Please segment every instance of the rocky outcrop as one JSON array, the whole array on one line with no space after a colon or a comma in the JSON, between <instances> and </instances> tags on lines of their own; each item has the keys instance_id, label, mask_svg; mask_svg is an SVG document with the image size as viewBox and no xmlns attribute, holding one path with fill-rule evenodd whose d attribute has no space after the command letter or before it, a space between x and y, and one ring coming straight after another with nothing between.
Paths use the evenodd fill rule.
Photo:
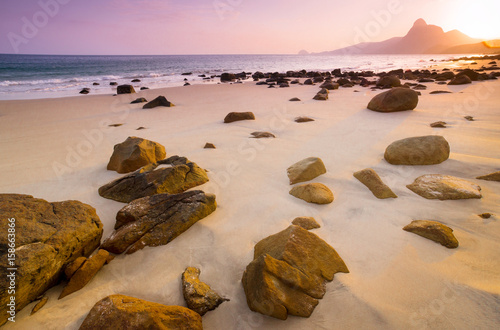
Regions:
<instances>
[{"instance_id":1,"label":"rocky outcrop","mask_svg":"<svg viewBox=\"0 0 500 330\"><path fill-rule=\"evenodd\" d=\"M125 330L148 329L170 329L199 330L203 329L201 316L195 312L187 308L178 306L168 306L157 303L150 302L140 299L122 295L111 295L101 300L94 305L78 330L103 330L116 329Z\"/></svg>"},{"instance_id":2,"label":"rocky outcrop","mask_svg":"<svg viewBox=\"0 0 500 330\"><path fill-rule=\"evenodd\" d=\"M281 232L263 239L254 248L254 260L247 266L242 278L242 282L249 308L253 311L284 320L290 315L309 317L326 291L325 281L332 281L335 273L339 272L348 273L348 268L335 250L318 236L298 226L292 225Z\"/></svg>"},{"instance_id":3,"label":"rocky outcrop","mask_svg":"<svg viewBox=\"0 0 500 330\"><path fill-rule=\"evenodd\" d=\"M124 84L126 85L121 85L117 86L117 94L126 94L135 93L135 90L133 86L132 85Z\"/></svg>"},{"instance_id":4,"label":"rocky outcrop","mask_svg":"<svg viewBox=\"0 0 500 330\"><path fill-rule=\"evenodd\" d=\"M453 233L452 229L445 225L436 221L420 220L415 220L408 225L403 228L403 230L413 233L436 242L448 248L457 248L459 244L456 238Z\"/></svg>"},{"instance_id":5,"label":"rocky outcrop","mask_svg":"<svg viewBox=\"0 0 500 330\"><path fill-rule=\"evenodd\" d=\"M291 185L297 183L309 181L327 172L324 163L320 158L314 157L309 157L294 164L287 169L287 174Z\"/></svg>"},{"instance_id":6,"label":"rocky outcrop","mask_svg":"<svg viewBox=\"0 0 500 330\"><path fill-rule=\"evenodd\" d=\"M147 103L143 106L143 109L150 109L161 106L166 107L172 107L175 105L169 101L163 96L158 96L158 97L151 101Z\"/></svg>"},{"instance_id":7,"label":"rocky outcrop","mask_svg":"<svg viewBox=\"0 0 500 330\"><path fill-rule=\"evenodd\" d=\"M134 137L129 137L123 142L115 145L113 153L107 166L107 170L113 170L119 173L128 173L136 170L146 165L151 164L164 159L166 155L164 146L156 142L133 136Z\"/></svg>"},{"instance_id":8,"label":"rocky outcrop","mask_svg":"<svg viewBox=\"0 0 500 330\"><path fill-rule=\"evenodd\" d=\"M353 176L366 186L372 192L374 196L380 199L393 198L397 198L397 195L383 182L379 176L373 169L368 168L354 173Z\"/></svg>"},{"instance_id":9,"label":"rocky outcrop","mask_svg":"<svg viewBox=\"0 0 500 330\"><path fill-rule=\"evenodd\" d=\"M411 184L406 186L408 189L421 196L427 199L452 200L463 199L477 199L482 198L480 186L466 180L446 175L432 174L430 175L424 175L419 177Z\"/></svg>"},{"instance_id":10,"label":"rocky outcrop","mask_svg":"<svg viewBox=\"0 0 500 330\"><path fill-rule=\"evenodd\" d=\"M400 140L394 142L387 147L384 156L385 160L391 164L396 165L427 165L440 164L449 158L450 150L450 146L444 137L431 135L429 136L413 137Z\"/></svg>"},{"instance_id":11,"label":"rocky outcrop","mask_svg":"<svg viewBox=\"0 0 500 330\"><path fill-rule=\"evenodd\" d=\"M253 113L251 112L230 112L224 119L224 123L231 123L236 121L247 120L255 120L255 117Z\"/></svg>"},{"instance_id":12,"label":"rocky outcrop","mask_svg":"<svg viewBox=\"0 0 500 330\"><path fill-rule=\"evenodd\" d=\"M183 157L173 156L153 164L148 165L132 173L115 180L99 188L99 193L102 197L115 200L121 202L128 203L138 198L164 193L174 194L183 192L189 189L205 183L209 181L206 172L197 165Z\"/></svg>"},{"instance_id":13,"label":"rocky outcrop","mask_svg":"<svg viewBox=\"0 0 500 330\"><path fill-rule=\"evenodd\" d=\"M478 179L490 181L495 181L500 182L500 171L498 171L486 175L480 176L479 176L475 179Z\"/></svg>"},{"instance_id":14,"label":"rocky outcrop","mask_svg":"<svg viewBox=\"0 0 500 330\"><path fill-rule=\"evenodd\" d=\"M6 266L17 269L16 274L16 310L19 311L61 280L65 266L80 256L89 256L99 245L103 230L102 224L93 207L78 201L50 202L27 195L11 194L0 194L0 216L3 222L0 238L0 256ZM8 317L7 310L10 297L8 293L10 280L7 276L7 267L0 267L0 324L5 323ZM15 242L9 241L8 228L11 223L15 223ZM12 254L15 246L15 258L8 263L8 254Z\"/></svg>"},{"instance_id":15,"label":"rocky outcrop","mask_svg":"<svg viewBox=\"0 0 500 330\"><path fill-rule=\"evenodd\" d=\"M317 222L313 217L296 217L292 222L293 225L296 225L301 227L307 230L310 230L320 228L320 226Z\"/></svg>"},{"instance_id":16,"label":"rocky outcrop","mask_svg":"<svg viewBox=\"0 0 500 330\"><path fill-rule=\"evenodd\" d=\"M198 268L189 267L182 273L182 282L183 294L188 308L196 312L202 316L206 314L207 312L216 309L221 304L230 299L223 298L213 290L212 290L210 286L205 283L200 281L199 277L201 272Z\"/></svg>"},{"instance_id":17,"label":"rocky outcrop","mask_svg":"<svg viewBox=\"0 0 500 330\"><path fill-rule=\"evenodd\" d=\"M393 112L411 110L415 109L418 103L418 96L417 92L408 88L398 87L397 88L393 88L385 92L379 94L372 98L367 107L368 109L379 112Z\"/></svg>"},{"instance_id":18,"label":"rocky outcrop","mask_svg":"<svg viewBox=\"0 0 500 330\"><path fill-rule=\"evenodd\" d=\"M216 207L215 195L206 194L202 191L195 190L179 194L160 194L137 199L133 201L118 212L116 217L115 230L102 244L101 248L115 254L120 254L124 252L131 254L147 246L158 246L167 244L188 229L198 221L215 211Z\"/></svg>"},{"instance_id":19,"label":"rocky outcrop","mask_svg":"<svg viewBox=\"0 0 500 330\"><path fill-rule=\"evenodd\" d=\"M296 186L290 190L290 194L295 197L303 200L309 203L322 204L328 204L333 202L334 198L333 194L329 188L323 184L319 183L309 183L297 186Z\"/></svg>"}]
</instances>

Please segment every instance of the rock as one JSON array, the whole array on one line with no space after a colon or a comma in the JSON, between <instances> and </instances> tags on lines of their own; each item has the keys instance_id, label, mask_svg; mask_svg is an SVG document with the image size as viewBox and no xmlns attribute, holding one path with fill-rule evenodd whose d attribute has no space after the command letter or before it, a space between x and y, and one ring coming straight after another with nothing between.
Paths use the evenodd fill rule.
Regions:
<instances>
[{"instance_id":1,"label":"rock","mask_svg":"<svg viewBox=\"0 0 500 330\"><path fill-rule=\"evenodd\" d=\"M134 83L137 82L141 82L141 80L139 79L134 79L130 81Z\"/></svg>"},{"instance_id":2,"label":"rock","mask_svg":"<svg viewBox=\"0 0 500 330\"><path fill-rule=\"evenodd\" d=\"M465 69L456 75L459 77L462 76L467 76L471 81L475 81L479 80L479 76L481 75L473 70L469 69Z\"/></svg>"},{"instance_id":3,"label":"rock","mask_svg":"<svg viewBox=\"0 0 500 330\"><path fill-rule=\"evenodd\" d=\"M64 272L65 275L67 279L70 279L81 266L86 262L87 258L85 257L78 257L78 258L71 262L65 267Z\"/></svg>"},{"instance_id":4,"label":"rock","mask_svg":"<svg viewBox=\"0 0 500 330\"><path fill-rule=\"evenodd\" d=\"M319 93L317 94L312 98L315 100L319 100L324 101L328 100L328 94L323 94Z\"/></svg>"},{"instance_id":5,"label":"rock","mask_svg":"<svg viewBox=\"0 0 500 330\"><path fill-rule=\"evenodd\" d=\"M269 132L253 132L250 134L254 137L252 138L275 138L275 135Z\"/></svg>"},{"instance_id":6,"label":"rock","mask_svg":"<svg viewBox=\"0 0 500 330\"><path fill-rule=\"evenodd\" d=\"M429 175L424 175L419 177L411 184L406 186L408 189L421 196L427 199L451 200L464 199L469 199L473 198L478 199L482 198L480 186L465 180L451 176L438 174L433 174Z\"/></svg>"},{"instance_id":7,"label":"rock","mask_svg":"<svg viewBox=\"0 0 500 330\"><path fill-rule=\"evenodd\" d=\"M281 88L283 88L290 87L288 83L280 83L279 86Z\"/></svg>"},{"instance_id":8,"label":"rock","mask_svg":"<svg viewBox=\"0 0 500 330\"><path fill-rule=\"evenodd\" d=\"M88 88L84 88L78 93L83 94L88 94L90 93L90 89Z\"/></svg>"},{"instance_id":9,"label":"rock","mask_svg":"<svg viewBox=\"0 0 500 330\"><path fill-rule=\"evenodd\" d=\"M461 75L456 77L447 84L450 85L456 85L471 84L472 82L470 78L468 76L464 75Z\"/></svg>"},{"instance_id":10,"label":"rock","mask_svg":"<svg viewBox=\"0 0 500 330\"><path fill-rule=\"evenodd\" d=\"M251 112L230 112L224 119L224 123L231 123L236 121L247 120L255 120L255 117L253 113Z\"/></svg>"},{"instance_id":11,"label":"rock","mask_svg":"<svg viewBox=\"0 0 500 330\"><path fill-rule=\"evenodd\" d=\"M433 91L429 93L431 94L440 94L453 93L449 91L435 90L437 91Z\"/></svg>"},{"instance_id":12,"label":"rock","mask_svg":"<svg viewBox=\"0 0 500 330\"><path fill-rule=\"evenodd\" d=\"M109 127L119 127L123 125L122 123L118 123L116 124L111 124L107 126Z\"/></svg>"},{"instance_id":13,"label":"rock","mask_svg":"<svg viewBox=\"0 0 500 330\"><path fill-rule=\"evenodd\" d=\"M154 163L165 158L166 154L164 146L156 142L132 136L127 138L124 142L115 145L113 153L107 166L107 170L113 170L119 173L128 173L136 170L146 165Z\"/></svg>"},{"instance_id":14,"label":"rock","mask_svg":"<svg viewBox=\"0 0 500 330\"><path fill-rule=\"evenodd\" d=\"M108 251L100 249L96 254L86 260L80 268L74 273L69 282L64 288L60 295L58 299L61 299L68 295L77 291L83 288L97 273L104 265L109 255Z\"/></svg>"},{"instance_id":15,"label":"rock","mask_svg":"<svg viewBox=\"0 0 500 330\"><path fill-rule=\"evenodd\" d=\"M158 96L158 97L148 103L143 106L143 109L149 109L154 108L159 106L168 107L173 107L174 105L163 96Z\"/></svg>"},{"instance_id":16,"label":"rock","mask_svg":"<svg viewBox=\"0 0 500 330\"><path fill-rule=\"evenodd\" d=\"M150 88L148 87L141 87L140 90L147 90Z\"/></svg>"},{"instance_id":17,"label":"rock","mask_svg":"<svg viewBox=\"0 0 500 330\"><path fill-rule=\"evenodd\" d=\"M465 119L468 121L474 121L474 118L471 116L464 116L464 120Z\"/></svg>"},{"instance_id":18,"label":"rock","mask_svg":"<svg viewBox=\"0 0 500 330\"><path fill-rule=\"evenodd\" d=\"M397 195L386 185L383 182L377 173L372 169L368 168L354 173L353 176L366 186L372 192L374 196L380 199L393 198L397 198Z\"/></svg>"},{"instance_id":19,"label":"rock","mask_svg":"<svg viewBox=\"0 0 500 330\"><path fill-rule=\"evenodd\" d=\"M298 226L292 225L281 232L263 239L254 248L254 260L247 266L242 278L242 282L249 308L253 311L280 319L285 320L289 314L304 317L309 317L326 291L325 281L332 281L335 273L340 272L349 273L348 268L335 250L318 236Z\"/></svg>"},{"instance_id":20,"label":"rock","mask_svg":"<svg viewBox=\"0 0 500 330\"><path fill-rule=\"evenodd\" d=\"M326 173L326 169L324 163L320 158L314 157L309 157L298 162L294 164L287 169L287 174L291 185L297 183L309 181L321 175Z\"/></svg>"},{"instance_id":21,"label":"rock","mask_svg":"<svg viewBox=\"0 0 500 330\"><path fill-rule=\"evenodd\" d=\"M459 244L457 240L453 234L453 230L447 226L443 224L436 221L420 220L415 220L408 225L403 228L403 230L413 233L436 242L448 248L457 248Z\"/></svg>"},{"instance_id":22,"label":"rock","mask_svg":"<svg viewBox=\"0 0 500 330\"><path fill-rule=\"evenodd\" d=\"M299 98L295 97L292 98L288 101L294 102L301 101Z\"/></svg>"},{"instance_id":23,"label":"rock","mask_svg":"<svg viewBox=\"0 0 500 330\"><path fill-rule=\"evenodd\" d=\"M183 295L188 308L196 312L202 316L206 314L209 311L215 310L218 306L224 302L230 300L221 297L205 283L200 281L199 276L201 271L198 269L193 267L189 267L182 273L182 281Z\"/></svg>"},{"instance_id":24,"label":"rock","mask_svg":"<svg viewBox=\"0 0 500 330\"><path fill-rule=\"evenodd\" d=\"M137 99L131 102L131 104L135 104L140 103L148 102L145 98L141 97L142 98L137 98Z\"/></svg>"},{"instance_id":25,"label":"rock","mask_svg":"<svg viewBox=\"0 0 500 330\"><path fill-rule=\"evenodd\" d=\"M420 84L417 85L412 88L415 90L426 90L427 88L427 86Z\"/></svg>"},{"instance_id":26,"label":"rock","mask_svg":"<svg viewBox=\"0 0 500 330\"><path fill-rule=\"evenodd\" d=\"M110 82L109 85L111 86L115 86L119 84L116 82Z\"/></svg>"},{"instance_id":27,"label":"rock","mask_svg":"<svg viewBox=\"0 0 500 330\"><path fill-rule=\"evenodd\" d=\"M216 207L215 195L207 194L199 190L195 190L177 194L159 194L134 200L118 212L116 217L115 230L102 244L101 248L115 254L120 254L124 252L131 254L147 246L153 247L167 244L188 229L198 221L215 211Z\"/></svg>"},{"instance_id":28,"label":"rock","mask_svg":"<svg viewBox=\"0 0 500 330\"><path fill-rule=\"evenodd\" d=\"M187 82L186 83L185 82L183 86L190 86L191 84Z\"/></svg>"},{"instance_id":29,"label":"rock","mask_svg":"<svg viewBox=\"0 0 500 330\"><path fill-rule=\"evenodd\" d=\"M446 122L442 121L438 121L438 122L431 123L430 126L434 128L446 128Z\"/></svg>"},{"instance_id":30,"label":"rock","mask_svg":"<svg viewBox=\"0 0 500 330\"><path fill-rule=\"evenodd\" d=\"M301 117L297 117L295 118L295 122L300 123L308 122L312 121L316 121L313 119L308 117L302 116Z\"/></svg>"},{"instance_id":31,"label":"rock","mask_svg":"<svg viewBox=\"0 0 500 330\"><path fill-rule=\"evenodd\" d=\"M215 145L211 143L206 143L204 147L204 149L216 149Z\"/></svg>"},{"instance_id":32,"label":"rock","mask_svg":"<svg viewBox=\"0 0 500 330\"><path fill-rule=\"evenodd\" d=\"M492 214L490 213L484 213L477 215L483 219L487 219L491 218Z\"/></svg>"},{"instance_id":33,"label":"rock","mask_svg":"<svg viewBox=\"0 0 500 330\"><path fill-rule=\"evenodd\" d=\"M121 85L117 86L117 94L126 94L135 93L134 87L132 85L124 84L126 85Z\"/></svg>"},{"instance_id":34,"label":"rock","mask_svg":"<svg viewBox=\"0 0 500 330\"><path fill-rule=\"evenodd\" d=\"M236 80L236 76L234 74L230 73L222 73L220 78L221 82L230 82Z\"/></svg>"},{"instance_id":35,"label":"rock","mask_svg":"<svg viewBox=\"0 0 500 330\"><path fill-rule=\"evenodd\" d=\"M192 72L183 72L185 73L181 73L181 75L185 76L189 75L192 75ZM204 74L203 76L205 76Z\"/></svg>"},{"instance_id":36,"label":"rock","mask_svg":"<svg viewBox=\"0 0 500 330\"><path fill-rule=\"evenodd\" d=\"M30 315L32 315L39 311L42 307L43 308L48 301L49 298L46 296L44 296L34 307L31 312Z\"/></svg>"},{"instance_id":37,"label":"rock","mask_svg":"<svg viewBox=\"0 0 500 330\"><path fill-rule=\"evenodd\" d=\"M78 330L102 330L117 329L124 330L147 329L170 329L199 330L203 330L201 316L195 312L187 308L178 306L168 306L135 298L122 295L111 295L101 300L94 305Z\"/></svg>"},{"instance_id":38,"label":"rock","mask_svg":"<svg viewBox=\"0 0 500 330\"><path fill-rule=\"evenodd\" d=\"M500 182L500 171L498 171L485 175L476 177L476 179L478 179L490 181L495 181Z\"/></svg>"},{"instance_id":39,"label":"rock","mask_svg":"<svg viewBox=\"0 0 500 330\"><path fill-rule=\"evenodd\" d=\"M306 79L303 84L306 85L313 85L313 83L312 79Z\"/></svg>"},{"instance_id":40,"label":"rock","mask_svg":"<svg viewBox=\"0 0 500 330\"><path fill-rule=\"evenodd\" d=\"M339 84L338 83L334 83L330 81L328 81L324 83L320 86L320 88L324 88L328 90L335 90L339 88Z\"/></svg>"},{"instance_id":41,"label":"rock","mask_svg":"<svg viewBox=\"0 0 500 330\"><path fill-rule=\"evenodd\" d=\"M313 217L296 217L292 222L293 225L296 225L303 228L307 230L310 230L320 228L320 226Z\"/></svg>"},{"instance_id":42,"label":"rock","mask_svg":"<svg viewBox=\"0 0 500 330\"><path fill-rule=\"evenodd\" d=\"M369 103L367 108L373 111L382 112L391 112L411 110L415 109L418 103L418 96L416 92L408 88L397 87L381 93L373 97Z\"/></svg>"},{"instance_id":43,"label":"rock","mask_svg":"<svg viewBox=\"0 0 500 330\"><path fill-rule=\"evenodd\" d=\"M135 130L140 130L147 129L145 127L141 126L139 127Z\"/></svg>"},{"instance_id":44,"label":"rock","mask_svg":"<svg viewBox=\"0 0 500 330\"><path fill-rule=\"evenodd\" d=\"M330 189L326 186L320 183L309 183L307 184L299 185L291 189L289 193L293 196L303 200L309 203L322 204L328 204L333 202L334 198L333 194Z\"/></svg>"},{"instance_id":45,"label":"rock","mask_svg":"<svg viewBox=\"0 0 500 330\"><path fill-rule=\"evenodd\" d=\"M430 136L412 137L396 141L389 145L386 150L384 156L387 162L394 165L425 165L440 164L449 158L450 147L447 141L442 136L428 135Z\"/></svg>"},{"instance_id":46,"label":"rock","mask_svg":"<svg viewBox=\"0 0 500 330\"><path fill-rule=\"evenodd\" d=\"M399 87L401 86L401 82L398 76L394 75L387 75L382 77L377 81L376 85L380 87Z\"/></svg>"},{"instance_id":47,"label":"rock","mask_svg":"<svg viewBox=\"0 0 500 330\"><path fill-rule=\"evenodd\" d=\"M146 166L132 173L117 179L99 188L99 193L102 197L115 200L121 202L128 203L134 200L142 197L165 193L172 194L180 193L209 181L208 177L205 171L199 167L195 163L191 162L184 157L173 156L166 159ZM166 167L161 165L168 165Z\"/></svg>"},{"instance_id":48,"label":"rock","mask_svg":"<svg viewBox=\"0 0 500 330\"><path fill-rule=\"evenodd\" d=\"M7 229L7 224L15 222L7 219L15 219L16 235L15 239L16 251L16 258L9 266L16 269L16 311L20 310L39 297L47 290L61 281L65 266L80 256L89 256L99 245L103 230L103 226L93 207L78 201L50 202L27 195L11 194L0 194L0 217L5 228L4 235L0 235L0 257L7 263L7 256L9 252ZM7 289L10 281L7 275L7 267L0 267L0 325L6 323L8 316L7 309L10 296Z\"/></svg>"}]
</instances>

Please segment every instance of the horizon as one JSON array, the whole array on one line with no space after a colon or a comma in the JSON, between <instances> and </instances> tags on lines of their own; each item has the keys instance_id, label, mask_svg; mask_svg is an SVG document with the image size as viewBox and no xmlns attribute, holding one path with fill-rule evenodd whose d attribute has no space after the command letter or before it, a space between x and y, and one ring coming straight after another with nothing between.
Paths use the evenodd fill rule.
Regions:
<instances>
[{"instance_id":1,"label":"horizon","mask_svg":"<svg viewBox=\"0 0 500 330\"><path fill-rule=\"evenodd\" d=\"M474 8L469 8L467 0L423 0L417 3L406 0L393 0L378 2L363 0L354 4L334 4L325 0L315 0L304 4L296 0L289 1L277 0L272 2L235 0L216 0L208 2L199 0L174 1L148 0L91 0L84 3L68 0L30 0L21 2L0 3L0 25L3 31L0 46L0 54L39 55L92 55L96 56L189 55L294 55L303 50L313 53L330 51L364 42L376 42L405 35L416 20L422 18L430 25L440 26L444 31L458 30L472 38L484 40L500 39L500 22L494 19L495 11L483 9L498 6L493 0L478 0Z\"/></svg>"}]
</instances>

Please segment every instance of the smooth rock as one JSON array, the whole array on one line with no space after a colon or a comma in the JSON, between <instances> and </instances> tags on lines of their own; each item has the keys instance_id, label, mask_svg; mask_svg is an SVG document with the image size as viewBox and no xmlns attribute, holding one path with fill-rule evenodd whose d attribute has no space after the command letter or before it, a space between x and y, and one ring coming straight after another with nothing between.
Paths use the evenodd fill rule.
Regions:
<instances>
[{"instance_id":1,"label":"smooth rock","mask_svg":"<svg viewBox=\"0 0 500 330\"><path fill-rule=\"evenodd\" d=\"M472 82L470 78L468 76L464 75L461 75L456 77L447 84L450 85L456 85L471 84Z\"/></svg>"},{"instance_id":2,"label":"smooth rock","mask_svg":"<svg viewBox=\"0 0 500 330\"><path fill-rule=\"evenodd\" d=\"M408 225L403 228L403 230L413 233L436 242L448 248L457 248L459 244L456 238L453 234L453 230L447 226L443 224L436 221L422 220L415 220Z\"/></svg>"},{"instance_id":3,"label":"smooth rock","mask_svg":"<svg viewBox=\"0 0 500 330\"><path fill-rule=\"evenodd\" d=\"M490 181L495 181L500 182L500 171L498 171L486 175L480 176L479 176L475 179L478 179Z\"/></svg>"},{"instance_id":4,"label":"smooth rock","mask_svg":"<svg viewBox=\"0 0 500 330\"><path fill-rule=\"evenodd\" d=\"M295 97L292 98L288 101L294 102L301 101L299 98Z\"/></svg>"},{"instance_id":5,"label":"smooth rock","mask_svg":"<svg viewBox=\"0 0 500 330\"><path fill-rule=\"evenodd\" d=\"M236 80L236 75L232 73L222 73L220 78L221 82L230 82Z\"/></svg>"},{"instance_id":6,"label":"smooth rock","mask_svg":"<svg viewBox=\"0 0 500 330\"><path fill-rule=\"evenodd\" d=\"M129 137L123 142L114 146L114 150L107 166L107 170L113 170L119 173L128 173L136 170L146 165L151 164L164 159L166 155L164 146L156 142L133 136L134 137Z\"/></svg>"},{"instance_id":7,"label":"smooth rock","mask_svg":"<svg viewBox=\"0 0 500 330\"><path fill-rule=\"evenodd\" d=\"M189 267L182 273L182 281L183 295L188 308L196 312L202 316L206 314L209 311L215 310L218 306L229 299L223 298L213 290L212 290L210 286L205 283L200 281L199 277L201 272L198 268Z\"/></svg>"},{"instance_id":8,"label":"smooth rock","mask_svg":"<svg viewBox=\"0 0 500 330\"><path fill-rule=\"evenodd\" d=\"M296 117L294 121L298 123L302 123L307 122L316 121L313 119L308 117L302 116L298 117Z\"/></svg>"},{"instance_id":9,"label":"smooth rock","mask_svg":"<svg viewBox=\"0 0 500 330\"><path fill-rule=\"evenodd\" d=\"M446 128L446 122L442 121L438 121L438 122L431 123L430 126L434 128Z\"/></svg>"},{"instance_id":10,"label":"smooth rock","mask_svg":"<svg viewBox=\"0 0 500 330\"><path fill-rule=\"evenodd\" d=\"M333 194L329 188L323 184L319 183L309 183L297 186L296 186L290 190L290 194L295 197L303 200L310 203L321 204L328 204L333 202L334 198Z\"/></svg>"},{"instance_id":11,"label":"smooth rock","mask_svg":"<svg viewBox=\"0 0 500 330\"><path fill-rule=\"evenodd\" d=\"M314 157L309 157L298 162L294 164L287 169L287 174L291 185L297 183L309 181L321 175L326 173L326 169L324 163L320 158Z\"/></svg>"},{"instance_id":12,"label":"smooth rock","mask_svg":"<svg viewBox=\"0 0 500 330\"><path fill-rule=\"evenodd\" d=\"M253 138L275 138L275 135L269 132L252 132L251 134Z\"/></svg>"},{"instance_id":13,"label":"smooth rock","mask_svg":"<svg viewBox=\"0 0 500 330\"><path fill-rule=\"evenodd\" d=\"M253 113L251 112L230 112L224 119L224 123L231 123L236 121L247 120L255 120L255 117Z\"/></svg>"},{"instance_id":14,"label":"smooth rock","mask_svg":"<svg viewBox=\"0 0 500 330\"><path fill-rule=\"evenodd\" d=\"M143 108L144 109L149 109L161 106L166 107L173 107L174 105L163 96L158 96L158 97L144 105Z\"/></svg>"},{"instance_id":15,"label":"smooth rock","mask_svg":"<svg viewBox=\"0 0 500 330\"><path fill-rule=\"evenodd\" d=\"M428 175L419 176L412 184L406 186L408 189L421 196L427 199L451 200L464 199L472 199L470 198L478 199L482 198L480 186L466 180L447 175L435 174Z\"/></svg>"},{"instance_id":16,"label":"smooth rock","mask_svg":"<svg viewBox=\"0 0 500 330\"><path fill-rule=\"evenodd\" d=\"M450 151L450 147L447 141L442 136L430 135L429 136L413 137L400 140L394 142L387 147L384 156L385 160L391 164L396 165L425 165L440 164L449 158Z\"/></svg>"},{"instance_id":17,"label":"smooth rock","mask_svg":"<svg viewBox=\"0 0 500 330\"><path fill-rule=\"evenodd\" d=\"M368 109L379 112L391 112L411 110L415 109L418 103L418 95L415 91L408 88L397 87L381 93L373 97L369 103L367 107Z\"/></svg>"},{"instance_id":18,"label":"smooth rock","mask_svg":"<svg viewBox=\"0 0 500 330\"><path fill-rule=\"evenodd\" d=\"M432 95L433 94L444 94L453 93L449 91L435 90L437 91L433 91L429 93Z\"/></svg>"},{"instance_id":19,"label":"smooth rock","mask_svg":"<svg viewBox=\"0 0 500 330\"><path fill-rule=\"evenodd\" d=\"M135 90L133 86L131 85L125 84L127 85L121 85L117 86L117 94L126 94L135 93Z\"/></svg>"},{"instance_id":20,"label":"smooth rock","mask_svg":"<svg viewBox=\"0 0 500 330\"><path fill-rule=\"evenodd\" d=\"M303 228L307 230L310 230L320 228L320 226L317 222L313 217L296 217L292 222L293 225L296 225Z\"/></svg>"},{"instance_id":21,"label":"smooth rock","mask_svg":"<svg viewBox=\"0 0 500 330\"><path fill-rule=\"evenodd\" d=\"M131 102L131 104L143 103L147 102L147 99L146 99L142 97L140 98L138 98Z\"/></svg>"},{"instance_id":22,"label":"smooth rock","mask_svg":"<svg viewBox=\"0 0 500 330\"><path fill-rule=\"evenodd\" d=\"M207 142L204 147L204 149L216 149L215 145L213 143L209 143Z\"/></svg>"},{"instance_id":23,"label":"smooth rock","mask_svg":"<svg viewBox=\"0 0 500 330\"><path fill-rule=\"evenodd\" d=\"M383 182L379 176L373 169L368 168L354 173L353 176L366 186L372 192L374 196L380 199L393 198L397 198L397 195Z\"/></svg>"},{"instance_id":24,"label":"smooth rock","mask_svg":"<svg viewBox=\"0 0 500 330\"><path fill-rule=\"evenodd\" d=\"M382 77L377 81L376 85L380 87L397 87L401 86L401 82L398 76L394 75L387 75Z\"/></svg>"},{"instance_id":25,"label":"smooth rock","mask_svg":"<svg viewBox=\"0 0 500 330\"><path fill-rule=\"evenodd\" d=\"M324 88L328 90L335 90L339 89L339 85L340 86L338 83L334 83L330 81L328 82L326 82L319 86L322 88Z\"/></svg>"}]
</instances>

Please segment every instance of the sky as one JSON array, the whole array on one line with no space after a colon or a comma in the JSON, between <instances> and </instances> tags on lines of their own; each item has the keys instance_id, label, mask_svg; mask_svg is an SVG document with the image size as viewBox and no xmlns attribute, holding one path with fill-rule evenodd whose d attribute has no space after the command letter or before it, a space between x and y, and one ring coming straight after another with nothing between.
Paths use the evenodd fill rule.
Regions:
<instances>
[{"instance_id":1,"label":"sky","mask_svg":"<svg viewBox=\"0 0 500 330\"><path fill-rule=\"evenodd\" d=\"M355 44L361 41L380 41L397 36L404 36L418 18L423 18L427 23L440 26L446 31L457 29L471 37L485 39L500 39L500 21L496 16L500 8L500 0L364 0L348 1L326 0L85 0L0 0L0 53L38 54L113 55L212 54L294 54L303 49L312 52L328 51Z\"/></svg>"}]
</instances>

